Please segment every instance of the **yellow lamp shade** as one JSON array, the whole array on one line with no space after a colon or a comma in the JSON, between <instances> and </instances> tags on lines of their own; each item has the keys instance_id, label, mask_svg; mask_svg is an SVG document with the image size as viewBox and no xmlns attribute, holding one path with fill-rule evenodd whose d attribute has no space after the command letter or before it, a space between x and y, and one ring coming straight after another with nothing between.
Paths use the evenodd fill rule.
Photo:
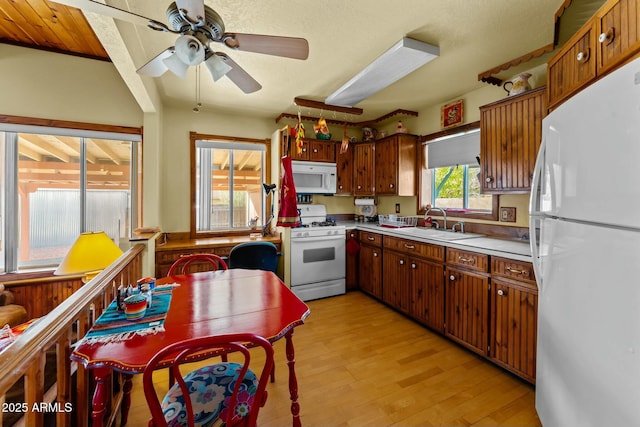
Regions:
<instances>
[{"instance_id":1,"label":"yellow lamp shade","mask_svg":"<svg viewBox=\"0 0 640 427\"><path fill-rule=\"evenodd\" d=\"M102 232L89 232L83 233L78 237L65 257L54 273L54 275L68 275L90 273L97 273L107 267L122 255L122 250L110 239L106 233Z\"/></svg>"}]
</instances>

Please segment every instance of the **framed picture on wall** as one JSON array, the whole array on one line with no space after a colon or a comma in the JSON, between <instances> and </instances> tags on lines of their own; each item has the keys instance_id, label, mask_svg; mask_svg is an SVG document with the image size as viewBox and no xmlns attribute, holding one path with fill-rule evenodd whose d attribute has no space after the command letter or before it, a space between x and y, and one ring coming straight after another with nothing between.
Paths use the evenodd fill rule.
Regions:
<instances>
[{"instance_id":1,"label":"framed picture on wall","mask_svg":"<svg viewBox=\"0 0 640 427\"><path fill-rule=\"evenodd\" d=\"M451 103L447 104L442 107L441 114L441 128L447 128L462 124L463 118L463 100L458 100Z\"/></svg>"}]
</instances>

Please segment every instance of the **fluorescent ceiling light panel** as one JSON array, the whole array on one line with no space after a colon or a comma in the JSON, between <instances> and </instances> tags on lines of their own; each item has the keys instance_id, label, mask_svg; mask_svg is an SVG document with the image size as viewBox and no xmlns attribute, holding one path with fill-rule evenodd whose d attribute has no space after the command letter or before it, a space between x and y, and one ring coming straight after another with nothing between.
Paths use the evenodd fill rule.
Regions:
<instances>
[{"instance_id":1,"label":"fluorescent ceiling light panel","mask_svg":"<svg viewBox=\"0 0 640 427\"><path fill-rule=\"evenodd\" d=\"M440 52L439 47L406 37L405 37L380 56L354 77L332 94L326 98L325 104L352 107L375 93L394 83L438 56Z\"/></svg>"}]
</instances>

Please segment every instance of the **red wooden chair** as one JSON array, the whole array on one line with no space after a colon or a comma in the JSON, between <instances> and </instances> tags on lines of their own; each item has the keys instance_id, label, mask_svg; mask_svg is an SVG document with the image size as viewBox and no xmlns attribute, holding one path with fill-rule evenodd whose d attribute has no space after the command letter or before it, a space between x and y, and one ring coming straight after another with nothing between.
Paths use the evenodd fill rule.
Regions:
<instances>
[{"instance_id":1,"label":"red wooden chair","mask_svg":"<svg viewBox=\"0 0 640 427\"><path fill-rule=\"evenodd\" d=\"M143 373L143 389L152 417L148 426L162 427L170 425L209 425L220 419L228 427L237 426L251 427L256 425L259 408L263 407L267 397L266 384L274 363L274 353L271 344L264 338L250 334L233 334L194 338L172 344L159 351L148 364ZM160 403L153 382L153 370L167 366L166 359L170 359L169 368L177 381L169 390ZM183 375L180 368L181 364L196 360L201 360L219 354L221 351L240 355L241 362L223 362L205 366ZM256 358L255 362L251 363L250 347L261 348L264 352L265 358Z\"/></svg>"},{"instance_id":2,"label":"red wooden chair","mask_svg":"<svg viewBox=\"0 0 640 427\"><path fill-rule=\"evenodd\" d=\"M172 264L166 276L172 276L178 274L185 274L189 273L189 266L197 264L209 264L211 271L221 270L225 270L228 268L226 262L221 257L214 254L199 253L195 254L191 254L183 255Z\"/></svg>"}]
</instances>

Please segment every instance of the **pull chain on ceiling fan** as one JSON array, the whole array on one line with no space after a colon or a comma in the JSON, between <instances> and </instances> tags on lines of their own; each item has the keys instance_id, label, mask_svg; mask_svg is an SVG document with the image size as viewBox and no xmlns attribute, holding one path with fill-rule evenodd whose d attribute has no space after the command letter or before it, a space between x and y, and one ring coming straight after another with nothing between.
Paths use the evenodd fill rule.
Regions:
<instances>
[{"instance_id":1,"label":"pull chain on ceiling fan","mask_svg":"<svg viewBox=\"0 0 640 427\"><path fill-rule=\"evenodd\" d=\"M307 40L301 38L226 32L223 20L213 9L205 5L203 0L177 0L169 5L166 13L168 25L140 15L93 0L52 0L58 3L122 20L138 25L143 25L160 32L167 32L180 35L173 46L167 48L137 70L139 74L157 77L169 70L184 79L189 67L204 63L215 82L225 75L245 93L251 93L261 89L261 85L225 53L213 51L210 46L210 42L221 43L230 49L303 60L307 59L309 49Z\"/></svg>"}]
</instances>

